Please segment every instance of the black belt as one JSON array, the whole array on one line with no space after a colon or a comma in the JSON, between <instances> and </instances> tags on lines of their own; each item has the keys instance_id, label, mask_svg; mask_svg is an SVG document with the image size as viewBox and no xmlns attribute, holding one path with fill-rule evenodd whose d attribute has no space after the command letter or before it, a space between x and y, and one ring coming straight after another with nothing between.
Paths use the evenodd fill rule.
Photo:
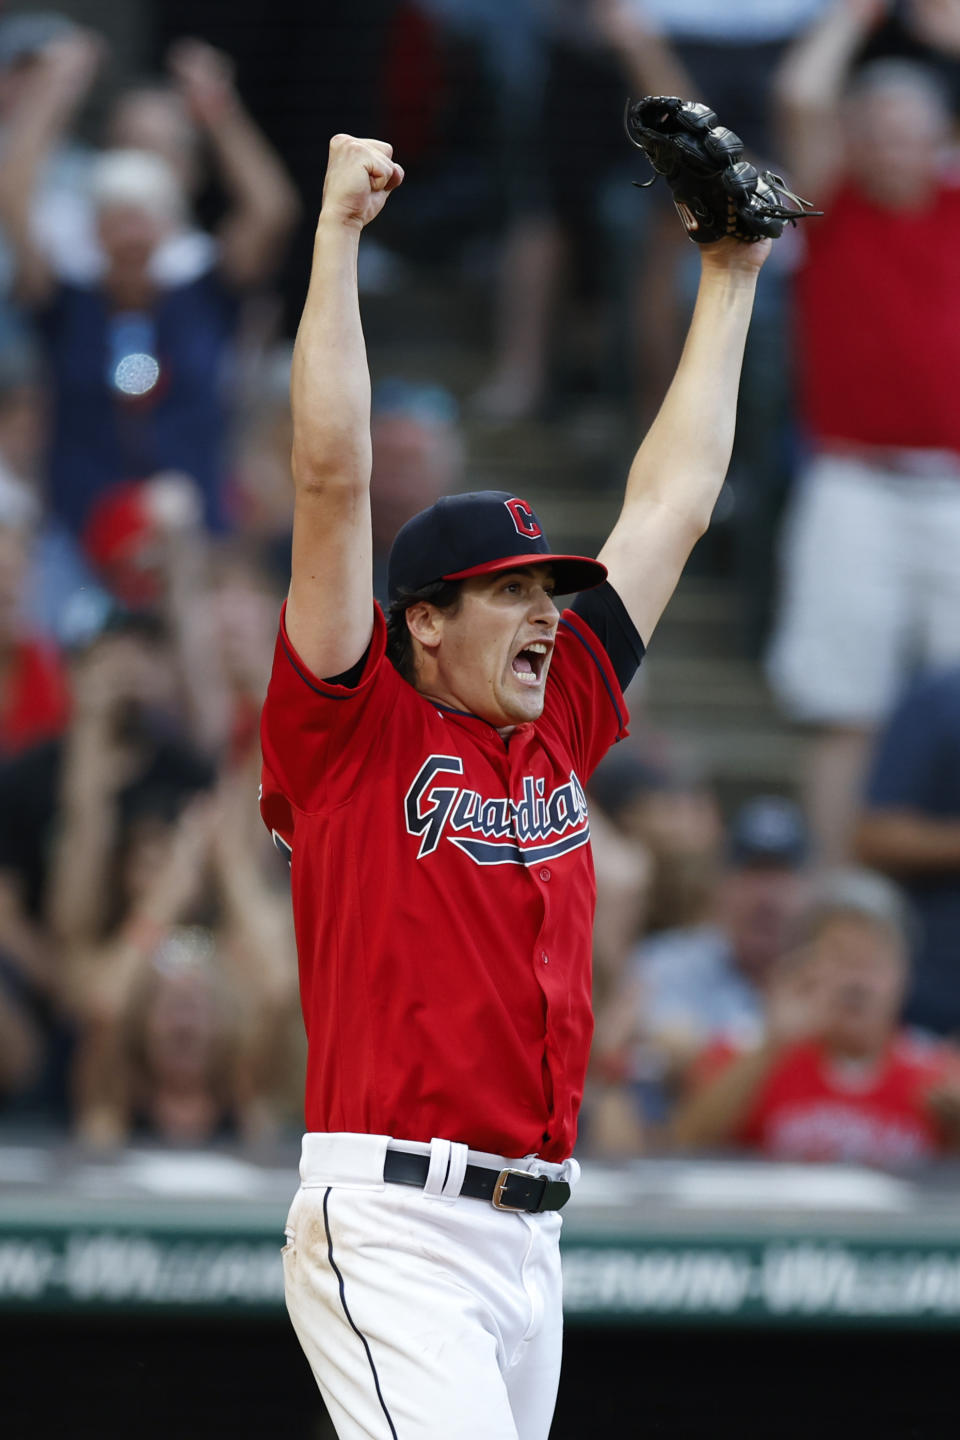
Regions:
<instances>
[{"instance_id":1,"label":"black belt","mask_svg":"<svg viewBox=\"0 0 960 1440\"><path fill-rule=\"evenodd\" d=\"M571 1189L568 1183L514 1169L497 1170L468 1164L459 1194L471 1198L487 1200L498 1210L535 1213L558 1210L570 1199ZM426 1182L430 1164L429 1156L387 1149L384 1165L384 1181L423 1188Z\"/></svg>"}]
</instances>

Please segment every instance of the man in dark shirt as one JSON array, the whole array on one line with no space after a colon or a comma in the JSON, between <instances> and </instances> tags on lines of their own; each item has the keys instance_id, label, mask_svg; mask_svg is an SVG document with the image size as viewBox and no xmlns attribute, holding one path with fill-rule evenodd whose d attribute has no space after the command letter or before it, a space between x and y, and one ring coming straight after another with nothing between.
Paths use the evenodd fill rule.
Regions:
<instances>
[{"instance_id":1,"label":"man in dark shirt","mask_svg":"<svg viewBox=\"0 0 960 1440\"><path fill-rule=\"evenodd\" d=\"M857 832L857 851L864 861L900 880L912 902L917 921L912 987L906 1013L909 1021L939 1033L960 1032L960 666L922 676L905 692L888 720L877 745Z\"/></svg>"}]
</instances>

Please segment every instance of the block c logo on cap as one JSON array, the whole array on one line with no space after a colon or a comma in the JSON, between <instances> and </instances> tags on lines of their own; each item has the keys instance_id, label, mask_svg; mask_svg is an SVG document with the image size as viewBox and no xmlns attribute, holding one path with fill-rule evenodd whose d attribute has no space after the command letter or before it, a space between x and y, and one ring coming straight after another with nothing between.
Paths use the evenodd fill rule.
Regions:
<instances>
[{"instance_id":1,"label":"block c logo on cap","mask_svg":"<svg viewBox=\"0 0 960 1440\"><path fill-rule=\"evenodd\" d=\"M529 505L524 500L514 497L504 502L510 514L518 534L528 539L536 539L542 537L542 531Z\"/></svg>"}]
</instances>

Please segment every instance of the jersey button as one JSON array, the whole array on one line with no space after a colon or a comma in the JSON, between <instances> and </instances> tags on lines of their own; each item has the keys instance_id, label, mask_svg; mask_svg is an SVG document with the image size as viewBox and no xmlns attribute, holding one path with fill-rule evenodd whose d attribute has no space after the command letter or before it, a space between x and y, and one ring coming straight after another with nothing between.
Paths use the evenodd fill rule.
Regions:
<instances>
[{"instance_id":1,"label":"jersey button","mask_svg":"<svg viewBox=\"0 0 960 1440\"><path fill-rule=\"evenodd\" d=\"M549 963L549 957L546 951L541 951L540 956L542 963L545 965Z\"/></svg>"},{"instance_id":2,"label":"jersey button","mask_svg":"<svg viewBox=\"0 0 960 1440\"><path fill-rule=\"evenodd\" d=\"M539 876L542 881L547 882L551 879L552 872L548 867L544 867L539 870Z\"/></svg>"}]
</instances>

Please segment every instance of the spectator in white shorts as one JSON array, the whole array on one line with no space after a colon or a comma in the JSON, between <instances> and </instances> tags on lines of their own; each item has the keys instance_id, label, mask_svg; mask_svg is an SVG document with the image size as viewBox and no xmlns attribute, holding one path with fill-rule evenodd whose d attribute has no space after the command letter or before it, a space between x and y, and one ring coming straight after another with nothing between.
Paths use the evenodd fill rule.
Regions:
<instances>
[{"instance_id":1,"label":"spectator in white shorts","mask_svg":"<svg viewBox=\"0 0 960 1440\"><path fill-rule=\"evenodd\" d=\"M850 75L851 64L879 11L873 0L838 0L788 54L776 82L793 185L827 211L804 235L805 252L796 283L801 421L812 452L798 483L784 534L780 612L768 664L772 683L789 714L816 729L807 779L807 810L823 864L845 860L870 740L912 667L960 659L960 411L955 380L960 370L960 256L955 239L960 213L960 186L943 172L951 118L936 76L915 62L875 61Z\"/></svg>"}]
</instances>

